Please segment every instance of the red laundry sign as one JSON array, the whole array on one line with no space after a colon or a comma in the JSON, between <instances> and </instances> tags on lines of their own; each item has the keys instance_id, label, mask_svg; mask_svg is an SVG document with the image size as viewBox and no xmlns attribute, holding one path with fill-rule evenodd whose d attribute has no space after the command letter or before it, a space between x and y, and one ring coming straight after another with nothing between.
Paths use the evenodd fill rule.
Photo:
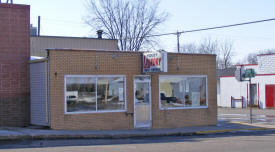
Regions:
<instances>
[{"instance_id":1,"label":"red laundry sign","mask_svg":"<svg viewBox=\"0 0 275 152\"><path fill-rule=\"evenodd\" d=\"M167 53L163 51L162 52L158 51L154 52L147 52L143 53L143 72L167 72Z\"/></svg>"}]
</instances>

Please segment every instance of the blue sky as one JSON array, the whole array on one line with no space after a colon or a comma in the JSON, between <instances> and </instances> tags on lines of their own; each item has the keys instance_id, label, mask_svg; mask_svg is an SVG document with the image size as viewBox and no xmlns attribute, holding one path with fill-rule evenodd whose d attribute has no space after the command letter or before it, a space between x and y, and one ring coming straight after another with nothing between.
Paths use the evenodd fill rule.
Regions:
<instances>
[{"instance_id":1,"label":"blue sky","mask_svg":"<svg viewBox=\"0 0 275 152\"><path fill-rule=\"evenodd\" d=\"M160 29L161 33L189 30L208 27L224 25L250 21L266 19L271 18L275 18L275 0L162 0L160 4L160 10L163 10L169 13L169 18L165 24ZM90 29L83 21L87 12L85 8L85 0L14 0L14 3L27 4L31 5L31 23L35 26L37 26L37 16L41 15L41 35L74 36L84 37L95 36L95 32ZM234 61L240 60L248 54L248 53L266 49L275 48L275 21L261 23L236 27L194 33L182 34L180 38L180 44L193 43L198 43L207 37L211 37L211 39L224 40L228 40L233 42L235 54ZM165 36L160 38L161 45L157 47L170 52L176 52L176 36Z\"/></svg>"}]
</instances>

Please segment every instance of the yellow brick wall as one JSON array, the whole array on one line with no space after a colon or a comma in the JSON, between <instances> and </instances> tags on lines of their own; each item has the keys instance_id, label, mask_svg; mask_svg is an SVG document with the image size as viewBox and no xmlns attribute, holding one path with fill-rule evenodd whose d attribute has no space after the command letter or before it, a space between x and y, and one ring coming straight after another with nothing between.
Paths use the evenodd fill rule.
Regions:
<instances>
[{"instance_id":1,"label":"yellow brick wall","mask_svg":"<svg viewBox=\"0 0 275 152\"><path fill-rule=\"evenodd\" d=\"M133 83L135 75L142 75L142 60L141 53L137 52L91 51L93 50L50 50L49 56L50 70L50 99L51 121L51 128L56 129L83 129L101 130L124 129L134 129L134 117L130 115L126 115L125 112L96 113L82 114L64 114L64 75L68 75L72 74L77 75L126 75L126 87L127 113L134 113L134 108ZM210 125L214 125L217 121L216 117L217 113L216 94L216 64L215 55L200 55L180 54L168 53L168 73L160 73L166 75L208 75L208 109L191 109L169 110L159 110L159 96L158 81L159 73L151 74L152 86L152 128L169 128L191 126ZM96 65L98 65L98 69L96 69Z\"/></svg>"}]
</instances>

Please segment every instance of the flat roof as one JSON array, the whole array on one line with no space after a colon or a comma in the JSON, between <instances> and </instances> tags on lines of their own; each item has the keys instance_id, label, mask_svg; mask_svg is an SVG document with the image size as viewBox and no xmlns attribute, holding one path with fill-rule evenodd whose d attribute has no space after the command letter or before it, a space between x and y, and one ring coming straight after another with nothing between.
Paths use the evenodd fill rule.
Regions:
<instances>
[{"instance_id":1,"label":"flat roof","mask_svg":"<svg viewBox=\"0 0 275 152\"><path fill-rule=\"evenodd\" d=\"M275 55L275 53L268 53L266 54L259 54L256 56L266 56L271 55Z\"/></svg>"},{"instance_id":2,"label":"flat roof","mask_svg":"<svg viewBox=\"0 0 275 152\"><path fill-rule=\"evenodd\" d=\"M257 66L259 64L238 64L235 66Z\"/></svg>"},{"instance_id":3,"label":"flat roof","mask_svg":"<svg viewBox=\"0 0 275 152\"><path fill-rule=\"evenodd\" d=\"M46 51L88 51L103 52L115 52L124 53L122 52L129 53L137 53L150 52L148 51L131 51L127 50L129 51L119 50L112 50L96 49L79 49L63 48L47 48ZM199 55L212 56L216 56L216 54L206 54L190 53L184 53L172 52L168 52L166 53L173 54L189 55Z\"/></svg>"}]
</instances>

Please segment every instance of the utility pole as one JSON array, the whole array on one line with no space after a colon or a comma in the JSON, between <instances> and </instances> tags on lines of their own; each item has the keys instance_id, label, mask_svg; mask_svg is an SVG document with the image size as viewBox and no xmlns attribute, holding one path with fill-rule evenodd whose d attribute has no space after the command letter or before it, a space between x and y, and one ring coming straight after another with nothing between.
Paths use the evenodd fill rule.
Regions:
<instances>
[{"instance_id":1,"label":"utility pole","mask_svg":"<svg viewBox=\"0 0 275 152\"><path fill-rule=\"evenodd\" d=\"M180 50L180 45L179 40L180 36L180 32L177 31L177 49L179 54Z\"/></svg>"},{"instance_id":2,"label":"utility pole","mask_svg":"<svg viewBox=\"0 0 275 152\"><path fill-rule=\"evenodd\" d=\"M41 18L42 17L38 16L38 36L40 36L40 22Z\"/></svg>"},{"instance_id":3,"label":"utility pole","mask_svg":"<svg viewBox=\"0 0 275 152\"><path fill-rule=\"evenodd\" d=\"M249 104L250 106L250 122L252 125L252 90L251 92L252 88L251 81L251 76L249 79L249 90L250 100Z\"/></svg>"}]
</instances>

